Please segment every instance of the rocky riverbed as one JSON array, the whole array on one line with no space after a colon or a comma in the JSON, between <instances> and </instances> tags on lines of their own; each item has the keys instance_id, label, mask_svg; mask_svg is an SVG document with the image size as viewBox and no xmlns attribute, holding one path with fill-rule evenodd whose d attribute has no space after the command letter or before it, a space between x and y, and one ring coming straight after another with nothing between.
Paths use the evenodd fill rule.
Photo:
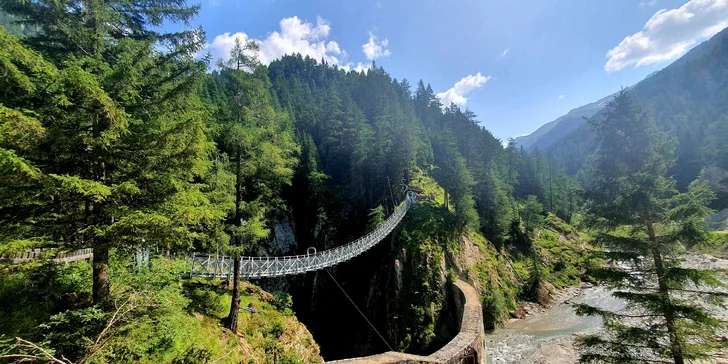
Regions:
<instances>
[{"instance_id":1,"label":"rocky riverbed","mask_svg":"<svg viewBox=\"0 0 728 364\"><path fill-rule=\"evenodd\" d=\"M576 363L579 355L574 345L576 336L588 333L598 332L601 328L601 319L594 317L580 317L575 314L571 304L581 302L612 310L624 309L624 302L614 298L605 288L582 285L582 287L571 287L558 292L550 305L546 307L532 303L527 303L522 306L526 316L522 319L512 319L501 328L497 329L487 337L488 363L497 364L521 363L528 364L544 363L555 364L569 364ZM691 254L683 266L694 268L728 269L728 261L703 254ZM728 320L728 310L720 308L711 307L712 313L722 319ZM716 360L712 363L728 363L720 353L716 353ZM722 274L722 280L728 283L728 278ZM724 331L721 336L728 337L728 332Z\"/></svg>"}]
</instances>

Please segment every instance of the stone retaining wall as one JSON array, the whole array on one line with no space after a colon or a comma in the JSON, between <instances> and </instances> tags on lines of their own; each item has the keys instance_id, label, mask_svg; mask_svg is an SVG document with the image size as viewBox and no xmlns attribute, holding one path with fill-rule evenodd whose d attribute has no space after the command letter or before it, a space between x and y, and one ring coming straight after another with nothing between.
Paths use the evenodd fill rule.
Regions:
<instances>
[{"instance_id":1,"label":"stone retaining wall","mask_svg":"<svg viewBox=\"0 0 728 364\"><path fill-rule=\"evenodd\" d=\"M455 363L480 364L486 363L485 354L485 336L481 304L479 295L471 285L461 280L454 282L456 289L456 302L462 309L457 313L461 318L460 332L449 343L436 352L428 356L421 356L395 352L388 352L371 356L346 359L328 362L329 363L374 364L396 364L435 363L457 364Z\"/></svg>"}]
</instances>

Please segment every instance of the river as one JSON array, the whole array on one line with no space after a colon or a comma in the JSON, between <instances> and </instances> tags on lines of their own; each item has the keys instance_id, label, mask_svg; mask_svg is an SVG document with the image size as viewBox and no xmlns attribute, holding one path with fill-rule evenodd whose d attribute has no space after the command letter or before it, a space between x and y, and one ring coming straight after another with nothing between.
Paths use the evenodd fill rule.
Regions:
<instances>
[{"instance_id":1,"label":"river","mask_svg":"<svg viewBox=\"0 0 728 364\"><path fill-rule=\"evenodd\" d=\"M617 312L625 307L624 301L612 297L607 289L600 287L589 287L581 289L573 288L565 290L558 295L551 306L520 320L514 319L508 322L501 328L495 330L486 337L486 347L488 363L493 364L529 363L572 364L578 361L578 354L573 346L575 334L581 334L597 331L603 325L599 317L579 317L574 312L572 303L583 303ZM691 268L701 268L728 269L728 261L700 254L691 254L683 266ZM716 309L711 312L722 319L728 318L728 312L724 309ZM720 275L723 281L727 282L725 275Z\"/></svg>"},{"instance_id":2,"label":"river","mask_svg":"<svg viewBox=\"0 0 728 364\"><path fill-rule=\"evenodd\" d=\"M563 297L558 298L554 304L541 312L537 312L523 319L515 319L508 322L501 328L497 329L486 337L487 343L488 363L497 364L522 363L573 363L577 358L572 346L573 342L573 334L584 333L597 329L602 325L600 317L579 317L574 312L572 303L585 303L605 309L618 310L624 308L624 302L613 297L606 289L599 287L582 288L575 297L573 294L567 294Z\"/></svg>"}]
</instances>

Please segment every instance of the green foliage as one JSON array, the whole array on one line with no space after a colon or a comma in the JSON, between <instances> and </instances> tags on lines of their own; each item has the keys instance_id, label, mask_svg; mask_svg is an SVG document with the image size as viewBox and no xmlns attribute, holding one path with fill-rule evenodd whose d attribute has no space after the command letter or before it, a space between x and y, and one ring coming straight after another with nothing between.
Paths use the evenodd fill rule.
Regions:
<instances>
[{"instance_id":1,"label":"green foliage","mask_svg":"<svg viewBox=\"0 0 728 364\"><path fill-rule=\"evenodd\" d=\"M173 33L160 33L152 29L164 22L188 24L199 8L167 0L153 3L96 2L92 4L73 1L60 5L53 2L4 1L1 8L26 25L39 28L41 32L25 38L28 49L2 31L0 61L11 77L3 77L0 96L2 153L11 156L9 165L5 161L0 169L4 180L22 170L21 178L10 177L0 216L13 220L3 224L1 245L16 240L35 240L35 246L50 245L71 249L90 245L95 250L94 297L98 303L109 298L108 248L129 246L144 241L148 244L189 246L206 238L201 232L220 222L225 214L203 195L208 185L201 183L209 170L208 155L211 148L204 123L208 115L196 92L206 65L192 58L205 42L197 30L183 28ZM156 46L169 48L169 54L155 51ZM86 21L82 19L104 19L100 21Z\"/></svg>"},{"instance_id":2,"label":"green foliage","mask_svg":"<svg viewBox=\"0 0 728 364\"><path fill-rule=\"evenodd\" d=\"M726 159L715 159L726 144L719 141L725 133L725 127L720 126L728 111L725 107L726 103L726 76L724 64L728 61L728 31L721 31L709 40L695 47L677 61L629 88L633 97L652 115L659 130L667 133L678 141L675 152L676 162L667 173L674 177L677 189L684 192L704 168L715 167L723 163ZM573 176L581 169L588 166L589 156L601 146L595 133L591 131L586 123L582 122L569 128L562 128L565 132L555 137L558 141L550 149L565 166L568 173ZM602 117L606 111L602 110L594 117ZM722 201L715 201L723 206Z\"/></svg>"},{"instance_id":3,"label":"green foliage","mask_svg":"<svg viewBox=\"0 0 728 364\"><path fill-rule=\"evenodd\" d=\"M728 115L725 115L709 126L706 135L707 135L705 144L703 147L703 153L704 157L710 165L714 165L723 169L728 170L728 147L721 137L728 134Z\"/></svg>"},{"instance_id":4,"label":"green foliage","mask_svg":"<svg viewBox=\"0 0 728 364\"><path fill-rule=\"evenodd\" d=\"M94 343L93 341L101 332L104 328L110 314L96 307L89 307L87 308L75 309L62 312L55 315L51 316L47 322L40 325L39 328L46 333L44 336L44 342L55 350L56 354L69 358L83 358L87 352L91 349Z\"/></svg>"},{"instance_id":5,"label":"green foliage","mask_svg":"<svg viewBox=\"0 0 728 364\"><path fill-rule=\"evenodd\" d=\"M220 301L220 296L214 291L207 289L195 287L194 285L185 285L188 291L186 295L190 300L188 307L194 311L207 316L216 317L222 313L224 307Z\"/></svg>"},{"instance_id":6,"label":"green foliage","mask_svg":"<svg viewBox=\"0 0 728 364\"><path fill-rule=\"evenodd\" d=\"M696 304L696 297L685 296L686 288L707 303L714 303L726 296L711 289L720 284L712 271L685 268L680 265L684 248L700 244L706 240L705 219L712 211L707 207L714 195L705 182L693 182L687 192L679 193L674 189L675 181L665 176L673 162L670 158L674 145L665 134L657 131L654 122L626 91L622 91L606 107L602 117L589 121L602 146L592 160L590 188L586 190L587 208L591 225L600 231L595 241L606 249L599 254L628 268L617 265L599 267L593 270L594 277L612 286L615 296L628 301L629 312L610 312L586 305L577 306L577 314L601 316L608 331L606 335L581 337L580 344L584 349L581 360L585 362L632 362L653 358L681 363L706 357L712 343L712 332L721 325L702 305Z\"/></svg>"},{"instance_id":7,"label":"green foliage","mask_svg":"<svg viewBox=\"0 0 728 364\"><path fill-rule=\"evenodd\" d=\"M16 322L2 321L0 336L11 338L19 336L38 343L58 357L62 355L76 362L94 363L123 362L166 362L187 363L210 362L221 357L220 362L235 363L248 358L271 361L273 353L268 351L271 343L278 343L280 355L296 362L320 362L318 348L305 328L290 315L290 299L281 298L276 305L265 302L263 293L246 296L244 302L246 306L252 303L259 313L241 312L241 319L245 324L244 336L239 337L221 329L220 318L224 316L230 302L230 292L217 282L197 280L183 281L178 277L188 266L182 261L154 258L150 267L139 268L122 260L112 259L112 297L115 305L112 312L90 305L89 264L81 262L64 265L49 264L29 267L21 273L11 273L0 284L0 300L19 304L7 308L3 304L3 317L24 319L29 329L21 332L24 326ZM69 300L79 284L85 283L85 299L81 302ZM18 351L6 343L0 349ZM45 302L46 306L30 303L32 299ZM280 312L276 306L284 307ZM35 287L36 282L44 285Z\"/></svg>"},{"instance_id":8,"label":"green foliage","mask_svg":"<svg viewBox=\"0 0 728 364\"><path fill-rule=\"evenodd\" d=\"M728 255L728 232L720 231L714 231L708 233L706 240L693 246L691 250L695 252L701 253L708 254L725 259Z\"/></svg>"},{"instance_id":9,"label":"green foliage","mask_svg":"<svg viewBox=\"0 0 728 364\"><path fill-rule=\"evenodd\" d=\"M42 331L39 326L51 316L72 309L83 307L90 302L91 285L87 278L90 274L91 268L89 264L82 262L70 265L57 265L49 262L31 264L20 268L16 271L4 270L0 273L0 299L0 313L4 319L0 321L0 335L12 338L19 336L23 337L38 338Z\"/></svg>"},{"instance_id":10,"label":"green foliage","mask_svg":"<svg viewBox=\"0 0 728 364\"><path fill-rule=\"evenodd\" d=\"M276 295L274 305L278 311L282 312L286 316L293 316L292 306L293 308L293 300L291 295L287 293L283 292Z\"/></svg>"},{"instance_id":11,"label":"green foliage","mask_svg":"<svg viewBox=\"0 0 728 364\"><path fill-rule=\"evenodd\" d=\"M420 206L416 206L409 212L398 239L407 253L407 261L408 267L402 269L402 290L397 304L398 310L398 326L402 329L398 336L402 338L398 344L399 349L408 352L427 352L435 342L436 337L434 325L447 298L441 287L441 276L447 272L441 271L440 262L444 259L445 251L450 247L454 247L457 243L457 230L446 221L453 221L455 217L430 204ZM435 223L424 223L427 221L435 221Z\"/></svg>"},{"instance_id":12,"label":"green foliage","mask_svg":"<svg viewBox=\"0 0 728 364\"><path fill-rule=\"evenodd\" d=\"M210 351L203 348L198 348L191 346L180 356L173 359L171 363L174 364L187 364L208 363L212 358L212 354Z\"/></svg>"},{"instance_id":13,"label":"green foliage","mask_svg":"<svg viewBox=\"0 0 728 364\"><path fill-rule=\"evenodd\" d=\"M0 282L0 299L14 315L0 325L9 336L23 332L69 356L93 362L205 362L231 351L230 362L242 357L234 335L219 331L218 323L227 310L229 326L246 336L258 359L270 360L276 351L283 362L318 360L316 344L296 328L290 296L282 295L271 302L246 291L236 278L233 293L201 282L182 284L178 277L187 267L174 260L155 260L150 268L136 268L116 259L144 244L176 253L202 249L238 256L269 249L272 219L291 218L298 242L310 242L320 250L365 234L394 211L408 189L418 185L435 199L413 209L393 242L404 248L403 292L396 337L404 349L424 352L437 343L447 296L442 287L444 257L460 252L460 234L473 234L488 260L473 268L484 288L493 326L514 307L520 284L514 274L529 276L524 264L509 267L507 253L522 220L528 233L537 233L545 210L568 221L576 210L576 189L551 156L530 155L510 144L508 148L480 125L475 114L454 105L441 105L431 87L420 80L413 94L407 80L398 81L375 65L367 73L348 72L307 57L287 56L264 67L256 60L257 43L236 41L228 60L218 62L219 69L206 75L207 64L195 56L205 46L202 30L188 27L200 7L175 0L143 1L2 1L1 25L11 22L23 29L23 42L0 29L0 180L0 253L43 247L66 250L93 247L94 263L62 267L31 263ZM548 269L551 256L569 256L569 248L558 244L544 249L544 277L566 284L572 278L576 263ZM312 352L302 355L281 343L297 343L293 337L305 337ZM132 307L127 316L103 331L120 307ZM24 292L14 301L11 293L16 290ZM494 243L497 253L479 233Z\"/></svg>"},{"instance_id":14,"label":"green foliage","mask_svg":"<svg viewBox=\"0 0 728 364\"><path fill-rule=\"evenodd\" d=\"M527 199L522 203L522 210L520 213L525 225L525 229L527 232L531 232L539 228L544 225L543 209L543 205L538 202L537 198L533 195L529 195Z\"/></svg>"},{"instance_id":15,"label":"green foliage","mask_svg":"<svg viewBox=\"0 0 728 364\"><path fill-rule=\"evenodd\" d=\"M378 225L379 225L386 220L385 211L381 204L375 208L371 210L368 216L367 231L372 231L376 229Z\"/></svg>"}]
</instances>

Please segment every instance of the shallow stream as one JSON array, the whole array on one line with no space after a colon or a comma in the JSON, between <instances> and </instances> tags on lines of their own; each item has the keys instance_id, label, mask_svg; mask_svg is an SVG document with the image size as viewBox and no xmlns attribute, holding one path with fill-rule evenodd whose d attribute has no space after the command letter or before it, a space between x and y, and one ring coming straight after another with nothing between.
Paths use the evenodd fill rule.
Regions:
<instances>
[{"instance_id":1,"label":"shallow stream","mask_svg":"<svg viewBox=\"0 0 728 364\"><path fill-rule=\"evenodd\" d=\"M601 326L601 319L597 317L582 317L575 315L572 304L564 303L549 308L543 311L519 320L512 320L505 324L503 328L497 329L486 337L486 349L488 356L488 363L496 364L519 363L529 361L536 351L564 337L592 330ZM585 303L605 309L618 310L624 308L624 302L614 298L606 289L600 287L584 288L580 294L567 301L573 303Z\"/></svg>"}]
</instances>

